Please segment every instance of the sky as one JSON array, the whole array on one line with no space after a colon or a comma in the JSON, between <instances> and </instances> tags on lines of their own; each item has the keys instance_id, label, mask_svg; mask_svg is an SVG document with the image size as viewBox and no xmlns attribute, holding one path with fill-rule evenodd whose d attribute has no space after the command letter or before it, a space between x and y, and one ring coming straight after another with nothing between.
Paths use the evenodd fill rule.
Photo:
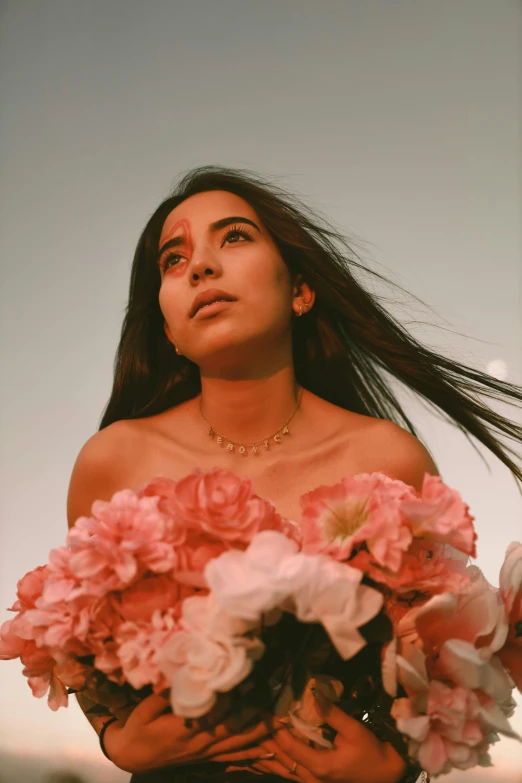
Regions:
<instances>
[{"instance_id":1,"label":"sky","mask_svg":"<svg viewBox=\"0 0 522 783\"><path fill-rule=\"evenodd\" d=\"M247 168L277 179L357 242L368 264L425 302L389 306L417 338L450 357L522 384L522 108L522 5L514 0L322 0L223 0L219 1L133 0L5 0L0 3L0 82L1 435L0 622L8 618L18 578L46 560L50 549L63 543L67 526L65 508L70 472L81 446L96 431L111 389L113 361L125 307L133 251L145 222L184 171L208 163ZM479 537L477 564L494 584L508 543L522 538L522 498L508 469L483 447L477 447L410 395L405 395L408 410L446 483L458 489L473 513ZM65 758L101 760L96 736L75 703L55 714L32 696L16 661L0 664L0 750ZM504 738L492 751L494 768L448 775L448 782L521 783L522 744ZM522 733L522 699L512 724ZM506 406L502 412L521 423L521 412Z\"/></svg>"}]
</instances>

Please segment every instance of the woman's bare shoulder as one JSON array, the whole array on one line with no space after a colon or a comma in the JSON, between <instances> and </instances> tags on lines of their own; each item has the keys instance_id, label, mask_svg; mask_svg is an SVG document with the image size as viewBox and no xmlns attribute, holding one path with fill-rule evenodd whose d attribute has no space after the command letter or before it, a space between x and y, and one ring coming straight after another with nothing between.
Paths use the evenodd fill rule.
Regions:
<instances>
[{"instance_id":1,"label":"woman's bare shoulder","mask_svg":"<svg viewBox=\"0 0 522 783\"><path fill-rule=\"evenodd\" d=\"M124 457L134 446L137 442L140 435L140 428L135 420L118 420L96 432L85 442L80 451L78 457L87 460L98 460L109 461L116 457Z\"/></svg>"},{"instance_id":2,"label":"woman's bare shoulder","mask_svg":"<svg viewBox=\"0 0 522 783\"><path fill-rule=\"evenodd\" d=\"M389 476L400 480L420 491L422 486L425 473L437 476L441 474L430 452L421 440L407 429L389 420L376 420L381 423L371 429L372 436L366 440L368 456L370 460L372 455L379 454L379 460L383 466L381 470Z\"/></svg>"},{"instance_id":3,"label":"woman's bare shoulder","mask_svg":"<svg viewBox=\"0 0 522 783\"><path fill-rule=\"evenodd\" d=\"M137 452L138 430L129 420L113 422L114 423L94 433L81 447L73 466L69 483L67 499L67 514L70 527L79 516L89 515L92 502L96 499L109 500L116 491L124 486L124 478L128 471L128 466Z\"/></svg>"}]
</instances>

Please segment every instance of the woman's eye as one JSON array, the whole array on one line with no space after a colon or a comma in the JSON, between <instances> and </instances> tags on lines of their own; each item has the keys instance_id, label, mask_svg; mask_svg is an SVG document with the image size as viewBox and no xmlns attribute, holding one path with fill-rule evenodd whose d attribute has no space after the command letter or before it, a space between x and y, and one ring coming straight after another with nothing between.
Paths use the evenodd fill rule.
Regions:
<instances>
[{"instance_id":1,"label":"woman's eye","mask_svg":"<svg viewBox=\"0 0 522 783\"><path fill-rule=\"evenodd\" d=\"M164 272L171 264L171 262L176 261L181 256L178 254L169 254L163 261L161 265Z\"/></svg>"},{"instance_id":2,"label":"woman's eye","mask_svg":"<svg viewBox=\"0 0 522 783\"><path fill-rule=\"evenodd\" d=\"M252 236L249 231L245 230L246 229L233 228L226 234L224 238L224 242L228 241L231 236L236 235L243 237L247 241L251 240ZM165 272L172 264L177 263L178 259L182 257L180 254L173 253L166 256L161 265ZM231 244L238 244L242 242L240 242L236 241Z\"/></svg>"},{"instance_id":3,"label":"woman's eye","mask_svg":"<svg viewBox=\"0 0 522 783\"><path fill-rule=\"evenodd\" d=\"M236 235L243 236L241 237L248 239L246 240L252 239L252 235L247 230L243 229L233 229L227 233L225 237L225 241L228 240L231 235ZM237 242L232 243L237 245Z\"/></svg>"}]
</instances>

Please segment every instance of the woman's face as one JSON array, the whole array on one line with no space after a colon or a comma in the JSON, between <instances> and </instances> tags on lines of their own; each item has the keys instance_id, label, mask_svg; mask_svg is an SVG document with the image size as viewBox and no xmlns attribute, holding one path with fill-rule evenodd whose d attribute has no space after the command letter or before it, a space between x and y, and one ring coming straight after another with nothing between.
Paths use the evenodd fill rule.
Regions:
<instances>
[{"instance_id":1,"label":"woman's face","mask_svg":"<svg viewBox=\"0 0 522 783\"><path fill-rule=\"evenodd\" d=\"M239 196L226 191L208 191L189 197L175 208L166 219L160 236L158 261L161 278L159 302L165 321L165 331L180 353L208 372L243 367L261 362L269 357L278 362L282 359L282 351L291 352L291 326L293 291L290 274L275 244L251 206ZM207 309L203 308L195 315L191 314L195 296L217 287L236 300Z\"/></svg>"}]
</instances>

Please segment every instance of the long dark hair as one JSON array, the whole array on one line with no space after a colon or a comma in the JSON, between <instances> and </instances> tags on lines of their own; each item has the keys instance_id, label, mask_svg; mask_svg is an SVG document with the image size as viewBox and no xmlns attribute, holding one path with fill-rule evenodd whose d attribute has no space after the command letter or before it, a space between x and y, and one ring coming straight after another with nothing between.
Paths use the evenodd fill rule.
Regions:
<instances>
[{"instance_id":1,"label":"long dark hair","mask_svg":"<svg viewBox=\"0 0 522 783\"><path fill-rule=\"evenodd\" d=\"M414 339L355 278L352 270L359 269L391 285L382 275L362 265L346 238L293 195L249 170L204 165L188 172L152 215L138 241L131 272L129 298L115 361L112 392L100 423L100 430L117 420L148 417L195 397L201 390L199 367L185 356L177 356L165 333L159 303L160 275L156 260L162 227L169 213L184 200L197 193L214 190L230 191L247 201L256 212L276 244L293 280L299 272L317 295L312 309L304 317L293 320L292 350L296 382L323 399L350 411L393 421L418 436L384 375L389 373L442 412L471 441L470 434L481 442L509 468L515 477L522 482L522 470L506 454L521 455L500 443L488 427L522 443L522 427L495 412L475 396L481 394L511 404L522 401L522 388L435 353Z\"/></svg>"}]
</instances>

